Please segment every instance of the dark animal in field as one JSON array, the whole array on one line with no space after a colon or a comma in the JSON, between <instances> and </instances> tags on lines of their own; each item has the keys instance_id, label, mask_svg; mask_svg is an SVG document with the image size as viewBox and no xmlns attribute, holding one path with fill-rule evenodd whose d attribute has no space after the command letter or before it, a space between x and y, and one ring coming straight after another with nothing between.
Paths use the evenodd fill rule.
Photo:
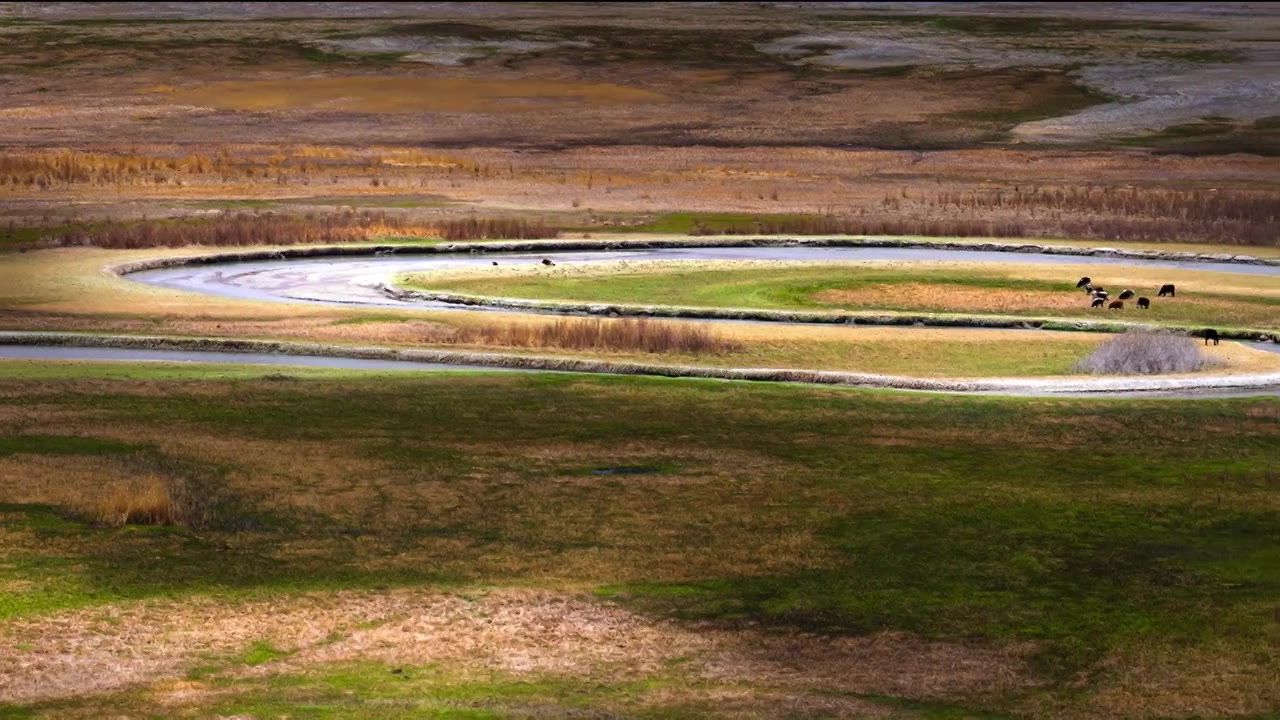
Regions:
<instances>
[{"instance_id":1,"label":"dark animal in field","mask_svg":"<svg viewBox=\"0 0 1280 720\"><path fill-rule=\"evenodd\" d=\"M498 264L498 262L496 261L492 261L492 265L495 266L499 265Z\"/></svg>"},{"instance_id":2,"label":"dark animal in field","mask_svg":"<svg viewBox=\"0 0 1280 720\"><path fill-rule=\"evenodd\" d=\"M1137 301L1137 307L1140 309L1149 309L1150 305L1150 299L1145 297L1140 297Z\"/></svg>"},{"instance_id":3,"label":"dark animal in field","mask_svg":"<svg viewBox=\"0 0 1280 720\"><path fill-rule=\"evenodd\" d=\"M1220 337L1216 329L1209 328L1202 331L1202 335L1204 338L1206 347L1208 345L1210 340L1212 340L1215 346L1219 344Z\"/></svg>"},{"instance_id":4,"label":"dark animal in field","mask_svg":"<svg viewBox=\"0 0 1280 720\"><path fill-rule=\"evenodd\" d=\"M1161 297L1167 296L1176 297L1176 289L1174 284L1164 284L1159 290L1158 296Z\"/></svg>"},{"instance_id":5,"label":"dark animal in field","mask_svg":"<svg viewBox=\"0 0 1280 720\"><path fill-rule=\"evenodd\" d=\"M540 262L545 266L554 266L554 261L553 263L550 259L544 258Z\"/></svg>"},{"instance_id":6,"label":"dark animal in field","mask_svg":"<svg viewBox=\"0 0 1280 720\"><path fill-rule=\"evenodd\" d=\"M1098 297L1100 298L1095 298L1092 302L1091 307L1095 308L1099 307L1103 307L1106 301L1105 298Z\"/></svg>"},{"instance_id":7,"label":"dark animal in field","mask_svg":"<svg viewBox=\"0 0 1280 720\"><path fill-rule=\"evenodd\" d=\"M1093 291L1092 295L1096 298L1102 299L1104 300L1108 298L1108 293L1104 290L1098 289Z\"/></svg>"},{"instance_id":8,"label":"dark animal in field","mask_svg":"<svg viewBox=\"0 0 1280 720\"><path fill-rule=\"evenodd\" d=\"M1118 297L1118 299L1123 300L1127 300L1134 297L1136 293L1129 289L1125 289Z\"/></svg>"},{"instance_id":9,"label":"dark animal in field","mask_svg":"<svg viewBox=\"0 0 1280 720\"><path fill-rule=\"evenodd\" d=\"M1124 305L1123 301L1118 300L1111 302L1108 306L1109 309L1123 309Z\"/></svg>"},{"instance_id":10,"label":"dark animal in field","mask_svg":"<svg viewBox=\"0 0 1280 720\"><path fill-rule=\"evenodd\" d=\"M1077 289L1087 287L1091 285L1091 278L1087 277L1081 277L1076 286Z\"/></svg>"}]
</instances>

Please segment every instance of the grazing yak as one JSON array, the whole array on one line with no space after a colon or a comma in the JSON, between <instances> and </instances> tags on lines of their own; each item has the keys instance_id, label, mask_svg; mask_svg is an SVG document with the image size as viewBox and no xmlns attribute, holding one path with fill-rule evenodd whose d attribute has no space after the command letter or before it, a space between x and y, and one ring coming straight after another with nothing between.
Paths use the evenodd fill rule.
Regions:
<instances>
[{"instance_id":1,"label":"grazing yak","mask_svg":"<svg viewBox=\"0 0 1280 720\"><path fill-rule=\"evenodd\" d=\"M1140 309L1149 309L1150 305L1149 298L1143 297L1139 297L1137 301L1137 307Z\"/></svg>"},{"instance_id":2,"label":"grazing yak","mask_svg":"<svg viewBox=\"0 0 1280 720\"><path fill-rule=\"evenodd\" d=\"M1164 296L1176 297L1176 289L1174 284L1165 284L1160 287L1158 294L1158 297L1166 297Z\"/></svg>"},{"instance_id":3,"label":"grazing yak","mask_svg":"<svg viewBox=\"0 0 1280 720\"><path fill-rule=\"evenodd\" d=\"M1108 306L1109 309L1123 309L1124 305L1123 301L1118 300L1111 302Z\"/></svg>"},{"instance_id":4,"label":"grazing yak","mask_svg":"<svg viewBox=\"0 0 1280 720\"><path fill-rule=\"evenodd\" d=\"M1093 291L1092 294L1094 298L1099 298L1105 300L1110 296L1104 289L1098 288Z\"/></svg>"},{"instance_id":5,"label":"grazing yak","mask_svg":"<svg viewBox=\"0 0 1280 720\"><path fill-rule=\"evenodd\" d=\"M1091 307L1095 308L1099 307L1103 307L1106 301L1105 298L1099 297L1092 301Z\"/></svg>"},{"instance_id":6,"label":"grazing yak","mask_svg":"<svg viewBox=\"0 0 1280 720\"><path fill-rule=\"evenodd\" d=\"M1132 298L1137 294L1130 289L1125 289L1118 297L1118 299L1123 300L1127 300Z\"/></svg>"},{"instance_id":7,"label":"grazing yak","mask_svg":"<svg viewBox=\"0 0 1280 720\"><path fill-rule=\"evenodd\" d=\"M496 261L492 261L492 265L494 266L498 266L498 262Z\"/></svg>"},{"instance_id":8,"label":"grazing yak","mask_svg":"<svg viewBox=\"0 0 1280 720\"><path fill-rule=\"evenodd\" d=\"M1092 279L1086 276L1081 278L1076 284L1076 288L1079 289L1083 288L1087 293L1091 288Z\"/></svg>"},{"instance_id":9,"label":"grazing yak","mask_svg":"<svg viewBox=\"0 0 1280 720\"><path fill-rule=\"evenodd\" d=\"M541 264L545 266L554 266L554 261L553 263L550 259L544 258L541 260Z\"/></svg>"},{"instance_id":10,"label":"grazing yak","mask_svg":"<svg viewBox=\"0 0 1280 720\"><path fill-rule=\"evenodd\" d=\"M1216 329L1209 328L1202 331L1202 335L1205 341L1206 347L1211 339L1216 347L1219 343L1220 337Z\"/></svg>"}]
</instances>

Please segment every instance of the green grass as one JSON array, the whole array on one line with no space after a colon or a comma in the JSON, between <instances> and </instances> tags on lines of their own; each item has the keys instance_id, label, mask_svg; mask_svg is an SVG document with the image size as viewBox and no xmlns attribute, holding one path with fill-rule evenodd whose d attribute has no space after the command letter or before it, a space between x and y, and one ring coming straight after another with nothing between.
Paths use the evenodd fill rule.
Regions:
<instances>
[{"instance_id":1,"label":"green grass","mask_svg":"<svg viewBox=\"0 0 1280 720\"><path fill-rule=\"evenodd\" d=\"M353 454L393 461L384 471L394 486L426 472L438 481L469 486L484 502L481 516L426 511L388 526L369 507L328 506L322 499L306 513L276 504L268 488L232 483L223 489L265 519L256 526L270 541L224 553L209 541L219 533L101 531L59 519L48 506L7 506L8 524L45 541L10 553L3 580L37 580L41 591L5 601L0 617L131 598L192 593L519 580L530 555L596 547L615 570L573 579L598 583L606 595L680 617L743 620L843 634L902 629L928 637L1043 642L1042 663L1055 673L1079 669L1116 647L1137 641L1193 643L1219 637L1250 645L1273 631L1237 611L1280 591L1274 544L1280 518L1262 499L1280 462L1280 429L1249 420L1251 413L1276 412L1276 400L1180 402L974 399L627 378L527 376L281 383L241 381L196 385L168 380L163 395L135 394L127 381L95 387L51 379L4 400L91 413L100 427L183 428L193 436L192 454L203 435L273 441L280 449L278 478L290 487L291 444L328 443L335 458ZM755 546L778 530L778 524L812 533L826 560L821 567L777 574L715 571L717 547L726 542ZM610 477L566 487L553 479L586 468L670 463L658 447L714 458L739 469L725 487L653 485L646 475ZM646 559L689 546L701 547L700 580L673 582ZM346 532L383 538L409 551L403 563L332 543ZM662 537L626 509L641 496L661 503ZM478 541L461 555L425 562L434 537ZM290 538L306 538L329 551L291 558L271 551ZM227 459L210 471L222 482L254 473ZM523 448L562 447L555 458L526 462ZM677 472L696 475L715 468L685 457ZM520 492L482 479L512 473L520 479ZM614 457L610 448L655 447L649 456ZM733 498L739 483L757 483L764 496ZM778 469L757 475L744 460L750 456ZM652 567L638 576L626 567Z\"/></svg>"}]
</instances>

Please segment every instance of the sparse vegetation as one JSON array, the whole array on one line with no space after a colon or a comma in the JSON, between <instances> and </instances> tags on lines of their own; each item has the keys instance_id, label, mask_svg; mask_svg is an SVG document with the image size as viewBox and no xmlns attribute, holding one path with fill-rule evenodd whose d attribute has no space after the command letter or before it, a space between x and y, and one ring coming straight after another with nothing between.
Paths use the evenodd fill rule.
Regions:
<instances>
[{"instance_id":1,"label":"sparse vegetation","mask_svg":"<svg viewBox=\"0 0 1280 720\"><path fill-rule=\"evenodd\" d=\"M1221 361L1204 353L1195 341L1181 334L1143 330L1132 330L1116 336L1102 343L1091 353L1076 364L1076 372L1092 374L1123 375L1141 375L1197 372L1221 364Z\"/></svg>"}]
</instances>

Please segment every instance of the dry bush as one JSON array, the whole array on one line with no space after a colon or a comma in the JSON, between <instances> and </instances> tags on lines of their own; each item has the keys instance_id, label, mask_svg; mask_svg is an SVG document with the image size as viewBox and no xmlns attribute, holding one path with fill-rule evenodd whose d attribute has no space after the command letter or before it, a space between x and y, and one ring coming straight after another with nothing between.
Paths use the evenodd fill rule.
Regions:
<instances>
[{"instance_id":1,"label":"dry bush","mask_svg":"<svg viewBox=\"0 0 1280 720\"><path fill-rule=\"evenodd\" d=\"M117 249L150 248L154 247L286 245L310 243L363 241L380 234L410 232L410 228L400 219L386 214L366 211L351 211L324 215L295 216L239 214L204 220L186 221L159 220L130 223L110 222L90 228L75 229L36 243L47 247L88 246Z\"/></svg>"},{"instance_id":2,"label":"dry bush","mask_svg":"<svg viewBox=\"0 0 1280 720\"><path fill-rule=\"evenodd\" d=\"M1187 336L1146 330L1132 330L1105 341L1088 356L1077 362L1074 368L1076 372L1094 374L1122 374L1126 375L1194 372L1221 364L1219 360L1205 354L1195 341Z\"/></svg>"},{"instance_id":3,"label":"dry bush","mask_svg":"<svg viewBox=\"0 0 1280 720\"><path fill-rule=\"evenodd\" d=\"M436 225L435 229L442 238L448 240L496 239L546 239L559 237L559 229L536 222L510 218L465 218L445 221Z\"/></svg>"},{"instance_id":4,"label":"dry bush","mask_svg":"<svg viewBox=\"0 0 1280 720\"><path fill-rule=\"evenodd\" d=\"M713 228L697 222L691 230L692 235L905 235L952 237L1025 237L1029 232L1022 224L962 219L933 219L904 217L868 218L848 218L829 216L813 216L763 220L756 220L747 224L737 223Z\"/></svg>"},{"instance_id":5,"label":"dry bush","mask_svg":"<svg viewBox=\"0 0 1280 720\"><path fill-rule=\"evenodd\" d=\"M615 320L593 319L564 319L543 325L509 324L462 329L454 340L459 343L499 345L519 347L538 347L626 352L712 354L734 352L742 349L739 343L719 336L703 325L680 322L666 322L644 318L632 319Z\"/></svg>"},{"instance_id":6,"label":"dry bush","mask_svg":"<svg viewBox=\"0 0 1280 720\"><path fill-rule=\"evenodd\" d=\"M943 192L923 197L887 195L878 211L864 211L863 216L797 216L711 226L695 220L692 235L836 235L906 235L948 237L1071 238L1119 241L1197 243L1272 246L1280 243L1280 195L1270 192L1076 187L1049 189L1015 187L1012 192Z\"/></svg>"},{"instance_id":7,"label":"dry bush","mask_svg":"<svg viewBox=\"0 0 1280 720\"><path fill-rule=\"evenodd\" d=\"M960 211L989 214L999 212L1034 221L1038 236L1045 237L1056 232L1062 236L1095 239L1155 242L1202 242L1266 246L1280 244L1280 194L1229 189L1183 190L1101 187L1072 187L1048 189L1015 187L1013 192L969 193L939 193L927 202L932 206Z\"/></svg>"},{"instance_id":8,"label":"dry bush","mask_svg":"<svg viewBox=\"0 0 1280 720\"><path fill-rule=\"evenodd\" d=\"M532 239L557 237L560 230L539 223L515 219L482 219L451 220L428 226L411 225L402 218L382 212L352 210L320 215L237 214L202 220L159 220L135 222L109 222L92 227L78 228L38 241L37 247L89 246L113 249L130 249L200 245L213 247L359 242L386 235L440 237L451 240L490 239Z\"/></svg>"}]
</instances>

